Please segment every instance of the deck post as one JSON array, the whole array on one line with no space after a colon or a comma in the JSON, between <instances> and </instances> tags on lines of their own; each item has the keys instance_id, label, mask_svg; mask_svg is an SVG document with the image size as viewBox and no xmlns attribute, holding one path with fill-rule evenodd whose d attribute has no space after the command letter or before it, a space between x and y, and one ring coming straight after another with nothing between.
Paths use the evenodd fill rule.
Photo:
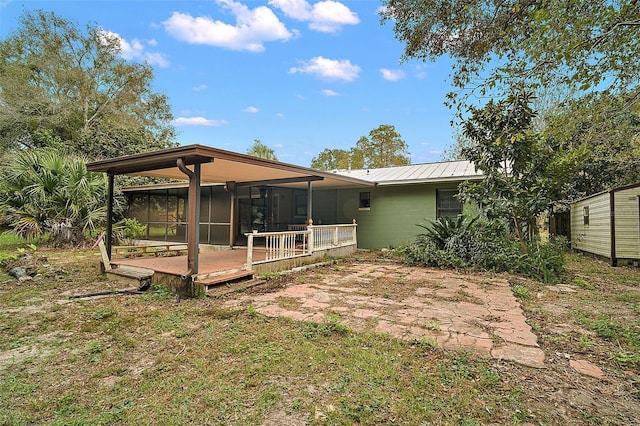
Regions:
<instances>
[{"instance_id":1,"label":"deck post","mask_svg":"<svg viewBox=\"0 0 640 426\"><path fill-rule=\"evenodd\" d=\"M314 252L314 245L313 224L313 220L309 218L308 223L307 229L308 235L308 250L310 254Z\"/></svg>"},{"instance_id":2,"label":"deck post","mask_svg":"<svg viewBox=\"0 0 640 426\"><path fill-rule=\"evenodd\" d=\"M252 268L253 243L254 238L253 237L253 233L249 233L248 235L247 233L247 251L246 270L251 270Z\"/></svg>"},{"instance_id":3,"label":"deck post","mask_svg":"<svg viewBox=\"0 0 640 426\"><path fill-rule=\"evenodd\" d=\"M309 179L308 183L307 194L308 195L307 200L307 220L311 220L313 216L312 213L312 209L313 205L312 200L312 183Z\"/></svg>"},{"instance_id":4,"label":"deck post","mask_svg":"<svg viewBox=\"0 0 640 426\"><path fill-rule=\"evenodd\" d=\"M198 273L199 241L200 197L200 179L201 163L194 164L194 170L192 171L186 167L183 159L178 157L177 165L180 170L189 177L188 202L188 221L187 232L188 236L187 241L187 248L188 252L187 257L187 271L183 277L189 277Z\"/></svg>"},{"instance_id":5,"label":"deck post","mask_svg":"<svg viewBox=\"0 0 640 426\"><path fill-rule=\"evenodd\" d=\"M114 188L114 174L108 173L108 192L107 207L107 211L106 238L106 253L109 260L112 258L112 242L113 220L113 210Z\"/></svg>"},{"instance_id":6,"label":"deck post","mask_svg":"<svg viewBox=\"0 0 640 426\"><path fill-rule=\"evenodd\" d=\"M235 235L236 221L235 216L236 198L237 200L236 181L227 181L224 187L226 191L230 193L230 223L229 240L229 244L232 249L235 244Z\"/></svg>"},{"instance_id":7,"label":"deck post","mask_svg":"<svg viewBox=\"0 0 640 426\"><path fill-rule=\"evenodd\" d=\"M352 233L352 243L356 245L357 247L357 224L356 219L353 219L352 224L353 222Z\"/></svg>"}]
</instances>

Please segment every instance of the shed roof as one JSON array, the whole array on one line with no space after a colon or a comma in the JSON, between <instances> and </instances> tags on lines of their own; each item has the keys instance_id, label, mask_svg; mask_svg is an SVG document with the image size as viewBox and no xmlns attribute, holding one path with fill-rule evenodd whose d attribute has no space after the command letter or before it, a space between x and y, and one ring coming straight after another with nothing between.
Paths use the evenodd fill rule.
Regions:
<instances>
[{"instance_id":1,"label":"shed roof","mask_svg":"<svg viewBox=\"0 0 640 426\"><path fill-rule=\"evenodd\" d=\"M379 185L389 185L438 182L481 179L483 175L479 170L478 172L472 162L466 161L451 161L445 162L429 163L381 168L350 170L336 170L334 173L347 177L359 179L377 183Z\"/></svg>"},{"instance_id":2,"label":"shed roof","mask_svg":"<svg viewBox=\"0 0 640 426\"><path fill-rule=\"evenodd\" d=\"M201 180L203 184L224 183L230 181L247 184L265 182L272 185L305 186L307 181L313 181L316 187L374 186L374 182L357 178L255 157L200 145L191 145L157 151L131 155L93 162L86 165L89 171L105 172L113 175L126 174L154 177L159 177L185 180L186 176L177 168L177 159L182 159L186 165L201 164Z\"/></svg>"}]
</instances>

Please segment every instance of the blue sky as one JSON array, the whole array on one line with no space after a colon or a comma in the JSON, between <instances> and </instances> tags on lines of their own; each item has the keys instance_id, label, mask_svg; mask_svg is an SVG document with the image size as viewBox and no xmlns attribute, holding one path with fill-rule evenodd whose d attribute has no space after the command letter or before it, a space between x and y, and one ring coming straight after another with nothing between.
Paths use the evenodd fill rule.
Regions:
<instances>
[{"instance_id":1,"label":"blue sky","mask_svg":"<svg viewBox=\"0 0 640 426\"><path fill-rule=\"evenodd\" d=\"M450 123L454 113L443 105L449 86L450 63L445 59L432 63L414 61L400 62L404 46L394 38L392 24L381 25L378 10L381 6L380 1L230 0L186 1L135 0L131 1L74 1L0 0L0 37L4 38L15 29L24 10L43 9L73 21L81 27L92 23L120 37L124 56L133 61L148 61L155 70L154 90L167 94L174 115L179 144L184 145L196 143L244 153L257 138L274 150L279 160L305 166L324 148L351 148L361 136L382 124L392 124L409 146L413 163L439 161L442 153L453 141Z\"/></svg>"}]
</instances>

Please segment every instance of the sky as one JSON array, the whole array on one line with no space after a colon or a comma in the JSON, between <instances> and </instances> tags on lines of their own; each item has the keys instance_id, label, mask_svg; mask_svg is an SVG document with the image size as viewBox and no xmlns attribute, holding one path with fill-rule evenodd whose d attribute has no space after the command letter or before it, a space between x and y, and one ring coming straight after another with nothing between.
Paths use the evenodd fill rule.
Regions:
<instances>
[{"instance_id":1,"label":"sky","mask_svg":"<svg viewBox=\"0 0 640 426\"><path fill-rule=\"evenodd\" d=\"M413 60L401 61L404 46L395 38L392 23L380 24L380 0L324 1L302 0L211 0L206 1L116 0L107 1L61 0L54 1L22 0L0 0L0 38L4 39L18 27L20 17L25 10L42 9L72 21L82 28L89 24L96 25L121 39L122 54L127 60L150 63L154 70L153 90L168 96L180 145L200 144L246 154L256 138L273 149L279 161L305 166L324 149L348 149L356 145L357 140L382 124L392 125L408 145L412 163L440 161L444 150L453 143L451 122L453 111L444 106L446 92L451 90L449 76L452 64L445 58L432 63Z\"/></svg>"}]
</instances>

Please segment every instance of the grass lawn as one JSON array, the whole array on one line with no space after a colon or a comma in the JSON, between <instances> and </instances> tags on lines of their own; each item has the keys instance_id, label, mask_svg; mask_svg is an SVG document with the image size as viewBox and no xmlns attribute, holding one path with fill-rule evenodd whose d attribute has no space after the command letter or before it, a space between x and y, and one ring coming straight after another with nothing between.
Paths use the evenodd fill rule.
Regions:
<instances>
[{"instance_id":1,"label":"grass lawn","mask_svg":"<svg viewBox=\"0 0 640 426\"><path fill-rule=\"evenodd\" d=\"M231 425L376 424L627 424L640 418L640 271L636 268L610 268L606 263L571 254L562 286L548 286L515 277L513 282L529 320L547 356L549 367L542 370L479 357L471 353L444 351L424 341L406 342L380 334L355 332L330 319L320 324L265 317L252 310L223 310L216 299L174 301L173 295L159 289L140 296L119 296L81 300L67 298L71 293L88 293L119 287L98 275L99 253L87 251L62 252L37 248L39 277L22 282L0 274L0 424L227 424ZM569 368L566 356L587 359L599 365L607 375L604 380L579 375ZM317 271L287 276L284 280L312 282ZM14 246L0 245L0 256L8 256L18 249Z\"/></svg>"}]
</instances>

